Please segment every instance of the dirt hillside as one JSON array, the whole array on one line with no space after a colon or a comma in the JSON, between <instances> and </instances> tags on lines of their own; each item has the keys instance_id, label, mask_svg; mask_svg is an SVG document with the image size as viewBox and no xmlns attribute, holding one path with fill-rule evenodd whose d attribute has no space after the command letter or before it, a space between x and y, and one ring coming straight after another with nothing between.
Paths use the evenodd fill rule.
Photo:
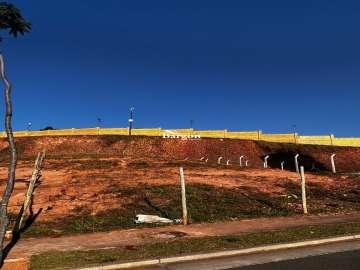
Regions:
<instances>
[{"instance_id":1,"label":"dirt hillside","mask_svg":"<svg viewBox=\"0 0 360 270\"><path fill-rule=\"evenodd\" d=\"M42 182L36 190L32 207L34 214L38 214L35 224L31 226L30 232L34 235L96 231L135 227L134 218L136 214L154 214L173 219L181 217L181 203L178 170L179 166L184 166L190 217L192 222L227 220L255 217L283 216L301 214L301 197L299 176L293 170L293 157L295 152L301 154L300 163L305 165L309 200L309 209L311 213L343 213L360 210L360 177L355 175L333 175L328 172L330 165L329 157L332 152L337 154L338 171L360 171L360 162L357 157L359 148L338 148L277 144L249 141L212 139L191 140L152 138L147 137L91 136L75 137L45 137L16 139L20 156L14 193L10 205L10 212L16 213L21 206L27 186L26 181L31 175L35 154L46 148L47 156L44 166ZM8 150L6 141L0 141L0 192L4 187L7 175L7 162ZM244 155L250 166L246 168L239 166L239 155ZM272 168L264 170L262 160L265 155L270 155L269 164ZM279 171L280 161L284 159L289 170ZM309 172L313 165L322 172ZM217 159L221 155L223 159L222 165L217 165ZM209 159L207 163L199 160L203 157ZM230 160L230 166L225 165L226 160Z\"/></svg>"},{"instance_id":2,"label":"dirt hillside","mask_svg":"<svg viewBox=\"0 0 360 270\"><path fill-rule=\"evenodd\" d=\"M203 157L208 158L208 163L216 163L218 158L223 156L223 163L230 159L232 164L238 164L240 155L245 155L244 161L247 160L250 167L261 168L263 165L263 159L266 155L270 155L269 162L269 166L273 168L280 168L280 163L285 160L285 168L289 170L294 170L294 157L296 153L300 154L299 163L309 170L313 168L320 170L331 170L330 155L336 153L336 167L339 172L355 172L360 171L360 148L350 147L338 147L271 143L252 141L225 139L205 139L195 140L165 139L158 137L142 137L138 136L134 137L122 136L67 136L65 137L39 137L17 138L17 145L20 158L25 158L34 157L36 153L45 149L50 156L66 156L70 157L83 156L92 156L123 157L138 158L145 157L171 160L174 159L185 159L196 160ZM0 160L6 160L8 153L8 144L3 138L0 142Z\"/></svg>"}]
</instances>

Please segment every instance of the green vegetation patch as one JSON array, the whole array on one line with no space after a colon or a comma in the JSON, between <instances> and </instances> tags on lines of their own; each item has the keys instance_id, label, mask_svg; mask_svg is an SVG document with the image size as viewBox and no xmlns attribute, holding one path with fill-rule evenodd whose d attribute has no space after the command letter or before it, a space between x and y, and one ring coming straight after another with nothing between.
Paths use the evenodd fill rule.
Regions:
<instances>
[{"instance_id":1,"label":"green vegetation patch","mask_svg":"<svg viewBox=\"0 0 360 270\"><path fill-rule=\"evenodd\" d=\"M182 238L164 242L137 246L129 246L121 248L81 251L51 252L39 255L31 256L31 262L30 269L35 270L60 269L65 269L102 264L163 257L176 256L195 253L200 253L253 247L255 246L307 240L327 237L360 233L360 223L348 223L346 224L336 224L298 227L279 231L264 232L251 234L215 237L189 238Z\"/></svg>"},{"instance_id":2,"label":"green vegetation patch","mask_svg":"<svg viewBox=\"0 0 360 270\"><path fill-rule=\"evenodd\" d=\"M58 234L69 234L90 232L109 231L117 229L139 228L147 226L156 226L147 224L140 225L134 223L135 216L138 214L158 215L170 219L177 219L182 217L180 186L174 185L157 185L152 186L148 185L130 188L114 184L102 191L103 194L115 194L122 202L122 207L93 215L91 215L91 211L84 206L73 211L81 214L77 216L70 216L64 219L49 223L39 222L35 222L24 234L25 237L44 236ZM249 218L284 216L300 213L288 206L288 201L293 199L288 199L284 197L270 197L266 194L261 193L257 190L245 189L236 189L222 188L210 185L198 184L189 184L187 187L187 197L189 217L192 223L207 222L211 222ZM298 203L301 203L298 198Z\"/></svg>"},{"instance_id":3,"label":"green vegetation patch","mask_svg":"<svg viewBox=\"0 0 360 270\"><path fill-rule=\"evenodd\" d=\"M98 194L114 194L121 203L121 207L93 215L85 205L73 211L76 215L48 223L36 222L25 232L24 237L46 236L108 231L119 229L139 228L157 226L146 224L134 224L136 214L158 215L170 219L182 218L180 186L176 185L147 185L130 188L114 183L106 187ZM275 194L271 195L261 192L255 188L244 187L236 188L226 188L203 184L187 184L187 198L189 217L191 223L211 222L243 219L248 218L286 216L302 214L302 208L300 188L299 184L279 181L276 185L285 190L283 194ZM336 190L329 192L319 185L311 184L308 188L308 207L311 214L356 211L360 209L359 194L355 192Z\"/></svg>"}]
</instances>

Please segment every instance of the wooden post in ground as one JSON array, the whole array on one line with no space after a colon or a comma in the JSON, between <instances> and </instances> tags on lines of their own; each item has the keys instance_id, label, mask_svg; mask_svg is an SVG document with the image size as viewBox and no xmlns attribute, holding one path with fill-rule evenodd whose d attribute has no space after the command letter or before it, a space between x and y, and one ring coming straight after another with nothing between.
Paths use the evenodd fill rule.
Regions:
<instances>
[{"instance_id":1,"label":"wooden post in ground","mask_svg":"<svg viewBox=\"0 0 360 270\"><path fill-rule=\"evenodd\" d=\"M303 210L304 214L308 214L307 205L306 193L305 182L304 167L302 166L300 167L301 183L302 198Z\"/></svg>"},{"instance_id":2,"label":"wooden post in ground","mask_svg":"<svg viewBox=\"0 0 360 270\"><path fill-rule=\"evenodd\" d=\"M188 224L188 216L187 211L186 198L185 181L183 167L181 167L179 168L180 176L181 188L182 204L183 220L183 224L186 225Z\"/></svg>"},{"instance_id":3,"label":"wooden post in ground","mask_svg":"<svg viewBox=\"0 0 360 270\"><path fill-rule=\"evenodd\" d=\"M25 217L26 211L30 204L32 199L33 192L35 188L37 180L41 177L41 172L43 160L45 159L45 151L38 153L33 170L31 178L29 182L29 184L28 188L22 208L22 211L21 216L18 223L15 227L15 229L19 231L21 228Z\"/></svg>"},{"instance_id":4,"label":"wooden post in ground","mask_svg":"<svg viewBox=\"0 0 360 270\"><path fill-rule=\"evenodd\" d=\"M335 175L336 172L335 159L334 159L336 155L337 154L332 154L331 157L331 161L332 171Z\"/></svg>"}]
</instances>

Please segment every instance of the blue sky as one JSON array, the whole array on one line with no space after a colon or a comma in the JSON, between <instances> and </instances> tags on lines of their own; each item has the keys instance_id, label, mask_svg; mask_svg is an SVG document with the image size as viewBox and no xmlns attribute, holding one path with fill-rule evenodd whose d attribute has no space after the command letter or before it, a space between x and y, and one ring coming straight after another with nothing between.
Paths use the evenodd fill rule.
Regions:
<instances>
[{"instance_id":1,"label":"blue sky","mask_svg":"<svg viewBox=\"0 0 360 270\"><path fill-rule=\"evenodd\" d=\"M128 0L78 0L74 1L18 0L12 2L22 9L23 15L34 24L32 33L14 40L3 33L5 40L1 45L7 61L7 74L13 83L14 111L14 129L25 129L27 121L32 121L34 130L50 125L59 128L94 127L99 116L104 127L123 127L127 125L128 109L135 106L135 127L189 128L191 119L195 129L262 130L266 132L291 132L295 127L300 134L334 134L338 136L360 136L360 3L356 1L267 1L160 0Z\"/></svg>"}]
</instances>

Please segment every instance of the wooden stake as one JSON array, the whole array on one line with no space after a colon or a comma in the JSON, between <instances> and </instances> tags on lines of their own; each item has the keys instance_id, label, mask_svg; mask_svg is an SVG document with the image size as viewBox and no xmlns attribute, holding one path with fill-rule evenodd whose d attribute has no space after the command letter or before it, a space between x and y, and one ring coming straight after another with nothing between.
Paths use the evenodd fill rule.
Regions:
<instances>
[{"instance_id":1,"label":"wooden stake","mask_svg":"<svg viewBox=\"0 0 360 270\"><path fill-rule=\"evenodd\" d=\"M188 216L187 211L186 198L185 181L183 167L180 167L179 170L180 176L181 188L182 204L183 220L183 224L186 225L188 224Z\"/></svg>"},{"instance_id":2,"label":"wooden stake","mask_svg":"<svg viewBox=\"0 0 360 270\"><path fill-rule=\"evenodd\" d=\"M20 219L16 230L20 230L22 226L25 217L26 211L30 204L32 199L33 192L35 188L36 184L36 181L40 178L41 174L42 164L45 157L45 151L43 152L38 153L33 170L31 178L29 182L29 184L28 188L22 208L21 218Z\"/></svg>"},{"instance_id":3,"label":"wooden stake","mask_svg":"<svg viewBox=\"0 0 360 270\"><path fill-rule=\"evenodd\" d=\"M302 198L303 210L304 214L308 214L307 205L306 192L305 185L305 181L304 168L302 165L300 168L301 182Z\"/></svg>"}]
</instances>

